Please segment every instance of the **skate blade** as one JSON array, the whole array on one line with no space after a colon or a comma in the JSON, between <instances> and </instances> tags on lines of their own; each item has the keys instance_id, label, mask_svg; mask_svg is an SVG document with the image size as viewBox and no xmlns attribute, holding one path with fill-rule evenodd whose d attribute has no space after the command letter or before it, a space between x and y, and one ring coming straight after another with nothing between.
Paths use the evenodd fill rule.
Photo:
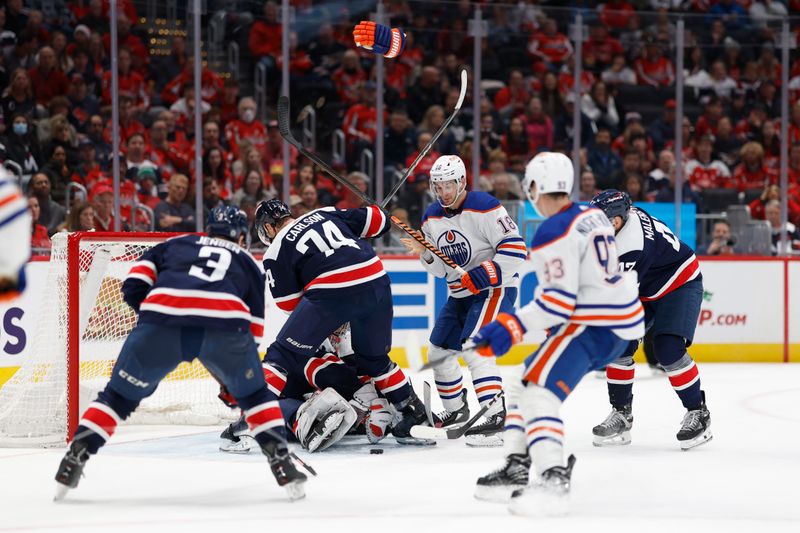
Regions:
<instances>
[{"instance_id":1,"label":"skate blade","mask_svg":"<svg viewBox=\"0 0 800 533\"><path fill-rule=\"evenodd\" d=\"M243 454L247 454L252 450L256 448L257 444L254 438L247 436L241 436L239 442L225 441L219 446L219 450L226 453Z\"/></svg>"},{"instance_id":2,"label":"skate blade","mask_svg":"<svg viewBox=\"0 0 800 533\"><path fill-rule=\"evenodd\" d=\"M525 487L521 485L495 486L487 486L477 485L474 494L475 499L492 503L509 503L511 499L512 493L516 490L524 489Z\"/></svg>"},{"instance_id":3,"label":"skate blade","mask_svg":"<svg viewBox=\"0 0 800 533\"><path fill-rule=\"evenodd\" d=\"M501 432L485 435L484 434L466 435L465 440L467 446L474 447L501 447L504 443L503 433Z\"/></svg>"},{"instance_id":4,"label":"skate blade","mask_svg":"<svg viewBox=\"0 0 800 533\"><path fill-rule=\"evenodd\" d=\"M517 516L532 517L540 518L543 517L554 517L565 516L569 510L569 493L554 493L550 491L533 488L526 488L518 495L512 497L508 508L510 513Z\"/></svg>"},{"instance_id":5,"label":"skate blade","mask_svg":"<svg viewBox=\"0 0 800 533\"><path fill-rule=\"evenodd\" d=\"M302 499L306 497L304 486L305 481L298 481L293 481L283 486L286 491L290 501L296 501Z\"/></svg>"},{"instance_id":6,"label":"skate blade","mask_svg":"<svg viewBox=\"0 0 800 533\"><path fill-rule=\"evenodd\" d=\"M704 433L694 439L687 441L681 441L680 446L682 451L687 451L691 449L706 443L712 440L713 436L709 428Z\"/></svg>"},{"instance_id":7,"label":"skate blade","mask_svg":"<svg viewBox=\"0 0 800 533\"><path fill-rule=\"evenodd\" d=\"M620 434L608 437L594 435L593 440L593 444L595 447L618 446L627 445L631 443L630 431L626 431Z\"/></svg>"},{"instance_id":8,"label":"skate blade","mask_svg":"<svg viewBox=\"0 0 800 533\"><path fill-rule=\"evenodd\" d=\"M56 491L54 495L53 501L58 502L62 501L70 490L69 486L56 482Z\"/></svg>"},{"instance_id":9,"label":"skate blade","mask_svg":"<svg viewBox=\"0 0 800 533\"><path fill-rule=\"evenodd\" d=\"M397 443L405 445L424 446L432 446L436 445L436 441L432 439L426 438L417 438L413 436L407 437L400 437L394 436Z\"/></svg>"}]
</instances>

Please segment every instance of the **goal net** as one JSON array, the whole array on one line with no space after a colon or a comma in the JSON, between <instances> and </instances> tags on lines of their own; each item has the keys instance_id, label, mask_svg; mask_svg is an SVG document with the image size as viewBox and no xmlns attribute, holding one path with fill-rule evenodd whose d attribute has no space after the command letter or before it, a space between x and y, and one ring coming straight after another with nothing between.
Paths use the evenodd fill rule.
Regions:
<instances>
[{"instance_id":1,"label":"goal net","mask_svg":"<svg viewBox=\"0 0 800 533\"><path fill-rule=\"evenodd\" d=\"M80 414L107 382L116 359L127 336L136 324L137 316L122 299L121 286L131 266L145 251L168 238L170 234L78 232L70 234L59 233L52 238L52 249L44 296L37 319L31 355L0 391L0 446L57 446L65 444L77 424ZM177 424L202 425L221 424L236 417L237 413L224 406L217 398L219 386L198 361L181 364L161 382L154 394L143 401L137 411L125 422L135 424Z\"/></svg>"}]
</instances>

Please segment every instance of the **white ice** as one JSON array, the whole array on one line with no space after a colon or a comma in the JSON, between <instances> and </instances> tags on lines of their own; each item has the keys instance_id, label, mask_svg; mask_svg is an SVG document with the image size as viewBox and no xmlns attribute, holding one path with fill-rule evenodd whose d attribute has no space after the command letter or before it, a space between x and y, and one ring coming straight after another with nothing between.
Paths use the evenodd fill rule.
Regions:
<instances>
[{"instance_id":1,"label":"white ice","mask_svg":"<svg viewBox=\"0 0 800 533\"><path fill-rule=\"evenodd\" d=\"M569 517L534 520L510 516L504 506L476 501L472 495L476 478L501 465L501 449L471 449L461 441L441 442L433 448L398 447L389 437L382 445L383 455L369 454L370 446L356 439L317 455L299 454L320 473L307 484L307 499L290 504L269 473L261 454L229 455L217 451L219 427L122 427L109 445L89 462L79 487L60 503L52 503L55 486L53 476L64 450L0 449L0 531L211 531L224 533L257 527L266 532L401 532L448 531L500 533L510 531L632 531L709 532L720 531L800 531L800 365L760 364L706 364L699 366L712 417L713 441L688 452L680 451L675 436L684 410L664 377L652 378L647 367L638 366L634 405L635 421L631 446L596 449L591 442L591 427L603 419L608 410L604 381L588 375L563 407L568 450L577 456ZM519 368L503 367L506 380L518 376ZM430 379L430 373L413 377L419 391L420 378Z\"/></svg>"}]
</instances>

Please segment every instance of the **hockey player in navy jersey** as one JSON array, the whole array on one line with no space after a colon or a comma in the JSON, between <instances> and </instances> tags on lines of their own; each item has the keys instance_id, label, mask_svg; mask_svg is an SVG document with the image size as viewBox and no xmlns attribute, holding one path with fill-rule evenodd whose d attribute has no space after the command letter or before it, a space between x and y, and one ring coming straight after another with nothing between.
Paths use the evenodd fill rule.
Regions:
<instances>
[{"instance_id":1,"label":"hockey player in navy jersey","mask_svg":"<svg viewBox=\"0 0 800 533\"><path fill-rule=\"evenodd\" d=\"M677 435L681 449L686 450L711 440L710 419L696 364L686 350L692 342L701 307L703 291L702 277L697 259L691 248L676 237L667 226L638 207L634 207L627 193L609 189L591 199L591 204L603 210L614 225L622 270L634 270L638 275L640 298L644 305L648 333L652 335L654 354L687 411ZM606 368L609 397L613 409L606 420L593 428L594 442L597 446L629 444L631 440L634 364L633 357L639 343L631 342L626 352Z\"/></svg>"},{"instance_id":2,"label":"hockey player in navy jersey","mask_svg":"<svg viewBox=\"0 0 800 533\"><path fill-rule=\"evenodd\" d=\"M321 390L335 385L334 373L319 371L328 366L328 370L336 370L332 363L310 367L309 362L322 342L344 322L350 322L352 346L360 374L370 375L376 388L400 414L401 419L391 430L398 442L417 444L421 441L410 436L412 425L427 423L424 408L403 372L388 356L391 345L393 309L389 279L380 260L366 239L381 236L390 229L389 216L375 205L354 209L339 210L329 207L314 210L297 219L291 216L288 206L277 200L261 202L257 210L255 223L259 238L269 246L263 258L267 283L277 307L291 314L267 352L264 361L280 366L290 374L306 373L310 383Z\"/></svg>"},{"instance_id":3,"label":"hockey player in navy jersey","mask_svg":"<svg viewBox=\"0 0 800 533\"><path fill-rule=\"evenodd\" d=\"M523 186L535 210L545 218L533 237L531 255L538 281L533 301L514 313L500 313L495 321L483 327L473 339L481 355L502 355L522 339L525 331L549 329L548 337L536 351L526 359L521 381L515 380L508 386L509 409L505 439L507 457L505 467L478 479L475 496L480 499L505 502L511 497L511 512L525 515L560 514L566 510L574 457L564 461L564 425L560 415L561 405L587 372L603 367L620 356L631 341L644 335L644 311L639 301L635 274L618 271L614 231L603 211L571 202L574 172L571 160L561 153L547 152L539 154L527 164ZM532 463L538 478L527 488Z\"/></svg>"},{"instance_id":4,"label":"hockey player in navy jersey","mask_svg":"<svg viewBox=\"0 0 800 533\"><path fill-rule=\"evenodd\" d=\"M286 489L292 499L303 497L306 476L297 470L287 447L283 420L276 396L265 383L257 350L257 341L264 333L264 275L255 259L243 248L248 226L245 214L234 207L220 206L210 211L207 228L208 236L190 235L173 238L150 248L132 267L122 286L123 299L139 314L137 325L125 341L108 383L84 412L56 475L58 499L77 486L86 463L113 435L118 425L132 413L143 399L151 395L163 378L183 361L190 362L196 358L225 386L244 411L250 431L268 460L276 481Z\"/></svg>"},{"instance_id":5,"label":"hockey player in navy jersey","mask_svg":"<svg viewBox=\"0 0 800 533\"><path fill-rule=\"evenodd\" d=\"M0 255L0 302L9 301L17 297L25 288L24 266L31 256L31 217L27 203L16 183L6 170L0 167L0 242L4 242L3 251Z\"/></svg>"},{"instance_id":6,"label":"hockey player in navy jersey","mask_svg":"<svg viewBox=\"0 0 800 533\"><path fill-rule=\"evenodd\" d=\"M440 311L430 337L429 360L447 358L446 362L434 368L434 377L439 395L446 410L439 415L444 426L465 422L470 416L457 357L465 340L471 337L483 326L494 320L499 313L512 311L516 302L519 283L518 269L527 256L527 250L515 223L497 199L484 192L467 192L466 169L458 155L438 157L430 172L430 183L438 201L431 204L423 215L422 230L425 237L467 272L463 276L448 268L413 239L402 239L403 244L413 252L420 254L422 264L433 276L446 278L450 296ZM475 393L481 406L502 391L502 381L495 360L465 352L463 356L469 368ZM486 420L465 432L467 444L475 446L501 446L506 408L499 401L486 413Z\"/></svg>"}]
</instances>

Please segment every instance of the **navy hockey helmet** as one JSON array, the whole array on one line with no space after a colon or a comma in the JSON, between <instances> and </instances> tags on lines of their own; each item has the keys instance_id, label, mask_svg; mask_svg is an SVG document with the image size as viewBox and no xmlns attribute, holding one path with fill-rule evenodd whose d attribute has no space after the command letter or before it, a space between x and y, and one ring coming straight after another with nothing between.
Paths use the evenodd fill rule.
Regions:
<instances>
[{"instance_id":1,"label":"navy hockey helmet","mask_svg":"<svg viewBox=\"0 0 800 533\"><path fill-rule=\"evenodd\" d=\"M270 239L266 233L264 226L268 224L275 226L277 222L285 218L291 217L291 213L289 207L283 202L277 199L270 199L259 203L256 210L254 224L256 228L256 233L260 241L266 245L270 245Z\"/></svg>"},{"instance_id":2,"label":"navy hockey helmet","mask_svg":"<svg viewBox=\"0 0 800 533\"><path fill-rule=\"evenodd\" d=\"M242 234L247 236L248 232L248 224L246 214L238 208L233 206L221 205L211 210L207 218L206 229L208 235L214 237L221 237L236 242Z\"/></svg>"},{"instance_id":3,"label":"navy hockey helmet","mask_svg":"<svg viewBox=\"0 0 800 533\"><path fill-rule=\"evenodd\" d=\"M632 202L630 196L625 192L613 189L609 189L599 193L592 198L590 202L591 206L601 209L611 221L616 216L621 217L623 224L627 221L630 210L632 206Z\"/></svg>"}]
</instances>

